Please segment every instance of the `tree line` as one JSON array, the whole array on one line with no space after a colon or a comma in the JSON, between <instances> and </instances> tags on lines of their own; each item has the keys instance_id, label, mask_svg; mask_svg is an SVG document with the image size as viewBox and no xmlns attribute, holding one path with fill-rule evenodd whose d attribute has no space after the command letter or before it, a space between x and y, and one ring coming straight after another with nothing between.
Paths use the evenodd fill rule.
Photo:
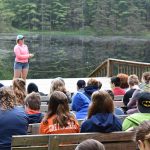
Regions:
<instances>
[{"instance_id":1,"label":"tree line","mask_svg":"<svg viewBox=\"0 0 150 150\"><path fill-rule=\"evenodd\" d=\"M94 33L99 35L113 33L138 33L145 32L149 31L150 27L150 0L68 0L9 0L0 0L0 30L7 27L11 27L23 30L36 31L65 31L90 30Z\"/></svg>"}]
</instances>

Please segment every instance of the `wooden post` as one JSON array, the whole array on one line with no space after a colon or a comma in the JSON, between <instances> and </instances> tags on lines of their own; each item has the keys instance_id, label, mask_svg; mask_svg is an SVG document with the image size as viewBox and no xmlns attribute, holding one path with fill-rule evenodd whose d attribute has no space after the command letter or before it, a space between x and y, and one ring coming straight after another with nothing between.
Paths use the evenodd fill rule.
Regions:
<instances>
[{"instance_id":1,"label":"wooden post","mask_svg":"<svg viewBox=\"0 0 150 150\"><path fill-rule=\"evenodd\" d=\"M107 75L105 76L110 77L110 60L108 58L107 63Z\"/></svg>"}]
</instances>

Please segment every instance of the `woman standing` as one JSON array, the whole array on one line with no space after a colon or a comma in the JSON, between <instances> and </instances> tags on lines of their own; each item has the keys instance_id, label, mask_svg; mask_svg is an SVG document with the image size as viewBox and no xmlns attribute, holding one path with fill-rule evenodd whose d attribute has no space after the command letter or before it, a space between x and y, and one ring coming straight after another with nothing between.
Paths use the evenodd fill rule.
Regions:
<instances>
[{"instance_id":1,"label":"woman standing","mask_svg":"<svg viewBox=\"0 0 150 150\"><path fill-rule=\"evenodd\" d=\"M22 35L18 35L16 39L16 43L17 43L14 48L14 52L16 57L15 56L14 69L14 78L18 78L20 77L24 79L25 81L28 73L29 65L28 59L33 57L34 55L30 53L29 53L27 45L24 44L24 36Z\"/></svg>"}]
</instances>

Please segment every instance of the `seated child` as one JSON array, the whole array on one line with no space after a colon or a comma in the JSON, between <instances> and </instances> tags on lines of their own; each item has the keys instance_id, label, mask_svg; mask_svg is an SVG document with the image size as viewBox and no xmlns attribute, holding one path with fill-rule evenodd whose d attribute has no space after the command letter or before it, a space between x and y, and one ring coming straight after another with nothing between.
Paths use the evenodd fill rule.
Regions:
<instances>
[{"instance_id":1,"label":"seated child","mask_svg":"<svg viewBox=\"0 0 150 150\"><path fill-rule=\"evenodd\" d=\"M28 114L29 120L29 124L36 123L40 123L43 117L43 115L40 111L40 107L41 103L40 96L38 93L33 92L29 94L28 94L25 99L25 109L27 116Z\"/></svg>"},{"instance_id":2,"label":"seated child","mask_svg":"<svg viewBox=\"0 0 150 150\"><path fill-rule=\"evenodd\" d=\"M42 121L40 125L40 134L53 134L70 133L75 133L79 132L79 125L77 121L74 117L70 112L69 110L68 99L66 95L62 92L58 91L53 91L50 97L50 99L48 105L48 111L45 115L43 120Z\"/></svg>"}]
</instances>

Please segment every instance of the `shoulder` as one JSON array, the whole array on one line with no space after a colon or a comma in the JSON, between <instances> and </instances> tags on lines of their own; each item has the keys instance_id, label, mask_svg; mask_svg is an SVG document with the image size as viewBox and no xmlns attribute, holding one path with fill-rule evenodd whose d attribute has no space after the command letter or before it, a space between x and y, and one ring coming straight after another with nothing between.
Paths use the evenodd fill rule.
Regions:
<instances>
[{"instance_id":1,"label":"shoulder","mask_svg":"<svg viewBox=\"0 0 150 150\"><path fill-rule=\"evenodd\" d=\"M91 125L91 121L92 120L88 119L86 120L81 124L81 128L84 127L89 126L87 125Z\"/></svg>"},{"instance_id":2,"label":"shoulder","mask_svg":"<svg viewBox=\"0 0 150 150\"><path fill-rule=\"evenodd\" d=\"M14 47L14 50L19 49L19 45L17 43Z\"/></svg>"}]
</instances>

